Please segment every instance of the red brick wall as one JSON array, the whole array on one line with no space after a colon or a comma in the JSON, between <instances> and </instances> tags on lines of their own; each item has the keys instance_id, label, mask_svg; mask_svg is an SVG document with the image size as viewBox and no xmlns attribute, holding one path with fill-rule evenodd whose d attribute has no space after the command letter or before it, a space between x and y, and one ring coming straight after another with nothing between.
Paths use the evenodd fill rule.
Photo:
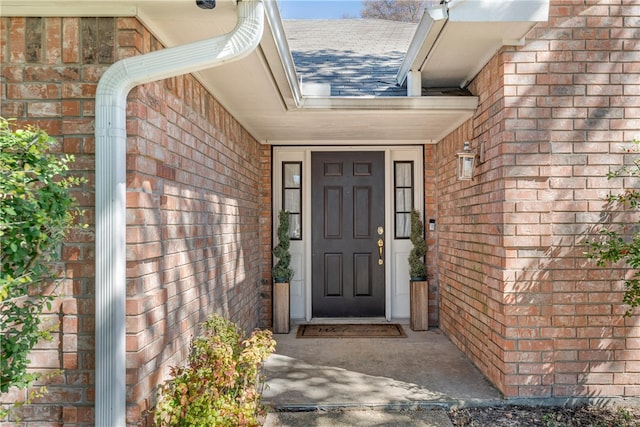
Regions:
<instances>
[{"instance_id":1,"label":"red brick wall","mask_svg":"<svg viewBox=\"0 0 640 427\"><path fill-rule=\"evenodd\" d=\"M264 223L265 200L270 199L270 187L264 185L270 169L270 153L258 144L192 76L183 76L135 88L129 96L128 110L127 199L127 418L129 425L142 425L149 421L148 411L155 404L155 386L167 376L169 366L181 363L188 351L189 340L197 333L196 325L212 312L219 312L249 330L261 324L260 294L264 273L263 240L270 240L270 229ZM54 18L38 19L2 18L2 115L42 127L59 141L58 149L76 154L75 170L90 181L73 192L86 210L87 230L72 233L62 250L67 278L61 291L66 295L55 304L50 321L56 325L54 341L41 345L32 358L34 367L65 370L48 382L49 394L21 411L24 420L41 425L91 425L93 420L94 344L94 271L94 174L93 99L99 77L114 60L162 48L136 19ZM21 397L16 393L2 399L9 400Z\"/></svg>"},{"instance_id":2,"label":"red brick wall","mask_svg":"<svg viewBox=\"0 0 640 427\"><path fill-rule=\"evenodd\" d=\"M87 177L88 183L72 191L85 213L84 221L90 225L89 229L72 231L61 249L62 259L61 268L67 275L59 290L62 297L57 300L45 321L54 327L53 340L40 345L31 358L34 366L47 373L60 368L64 372L47 381L49 393L36 404L22 408L19 413L25 421L33 421L40 425L58 425L63 421L71 425L77 423L93 424L94 341L94 229L94 173L93 98L98 78L106 66L89 53L96 45L82 29L82 20L75 18L64 19L0 18L1 103L0 112L1 116L19 118L18 123L39 126L58 140L57 150L75 154L74 173ZM4 402L24 399L27 392L13 392L0 398ZM115 20L102 20L103 24L110 23L115 32ZM71 43L61 43L63 37Z\"/></svg>"},{"instance_id":3,"label":"red brick wall","mask_svg":"<svg viewBox=\"0 0 640 427\"><path fill-rule=\"evenodd\" d=\"M640 10L635 6L612 2L592 1L582 2L552 1L549 24L539 24L529 35L523 48L506 48L489 63L472 84L471 90L480 97L481 106L474 119L438 145L439 162L448 172L438 177L438 196L441 306L441 327L507 397L640 396L640 355L638 318L622 319L621 278L625 271L615 268L599 268L583 258L585 240L601 226L605 194L622 190L623 180L606 180L610 165L619 165L623 162L622 145L640 135ZM467 138L476 149L484 140L486 161L477 168L478 178L471 182L454 182L453 155Z\"/></svg>"},{"instance_id":4,"label":"red brick wall","mask_svg":"<svg viewBox=\"0 0 640 427\"><path fill-rule=\"evenodd\" d=\"M264 144L260 149L261 174L260 179L260 236L262 276L260 294L261 298L260 321L263 328L272 328L273 300L273 282L271 274L271 269L273 262L272 250L273 244L272 209L272 188L271 184L272 170L272 147Z\"/></svg>"},{"instance_id":5,"label":"red brick wall","mask_svg":"<svg viewBox=\"0 0 640 427\"><path fill-rule=\"evenodd\" d=\"M460 151L464 141L471 141L474 130L471 120L438 144L439 174L437 181L438 195L438 264L440 299L440 327L458 347L462 348L475 365L479 367L491 381L500 388L501 381L502 343L496 332L501 332L503 320L501 299L503 282L502 264L504 253L501 236L502 220L502 181L495 171L500 168L497 160L488 160L484 166L494 170L489 174L482 174L473 181L456 181L456 152ZM481 102L480 111L502 101L493 94L486 97L488 102ZM497 63L494 59L493 69L495 71Z\"/></svg>"},{"instance_id":6,"label":"red brick wall","mask_svg":"<svg viewBox=\"0 0 640 427\"><path fill-rule=\"evenodd\" d=\"M436 225L436 230L432 231L429 230L429 219L437 219L437 180L438 172L437 147L434 145L426 145L424 148L424 215L426 242L428 246L426 258L427 271L429 286L429 293L428 314L430 327L437 327L439 323L439 307L438 265L437 261L438 235L437 229L440 224Z\"/></svg>"}]
</instances>

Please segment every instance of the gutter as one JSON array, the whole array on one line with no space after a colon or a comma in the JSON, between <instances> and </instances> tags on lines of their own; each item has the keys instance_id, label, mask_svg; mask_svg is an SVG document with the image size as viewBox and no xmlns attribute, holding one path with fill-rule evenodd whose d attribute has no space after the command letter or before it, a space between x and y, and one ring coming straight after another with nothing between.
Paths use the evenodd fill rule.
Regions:
<instances>
[{"instance_id":1,"label":"gutter","mask_svg":"<svg viewBox=\"0 0 640 427\"><path fill-rule=\"evenodd\" d=\"M437 44L441 34L449 18L448 2L444 2L439 8L426 9L418 25L414 36L411 41L404 59L399 69L396 80L400 86L404 86L411 71L420 71L424 64L427 60L430 53Z\"/></svg>"},{"instance_id":2,"label":"gutter","mask_svg":"<svg viewBox=\"0 0 640 427\"><path fill-rule=\"evenodd\" d=\"M96 170L96 250L95 273L95 335L96 339L95 358L95 425L109 427L126 425L126 264L126 113L127 95L132 88L138 85L211 68L244 58L256 49L262 37L264 25L264 12L262 3L258 0L249 0L238 3L238 21L236 27L229 33L206 40L156 51L118 61L108 68L99 82L96 95L95 126L96 148L95 156Z\"/></svg>"},{"instance_id":3,"label":"gutter","mask_svg":"<svg viewBox=\"0 0 640 427\"><path fill-rule=\"evenodd\" d=\"M275 45L276 50L281 62L288 86L295 104L295 107L299 107L301 103L302 95L292 55L288 44L286 35L283 27L279 9L275 1L267 1L264 5L267 19ZM293 106L287 105L288 110Z\"/></svg>"}]
</instances>

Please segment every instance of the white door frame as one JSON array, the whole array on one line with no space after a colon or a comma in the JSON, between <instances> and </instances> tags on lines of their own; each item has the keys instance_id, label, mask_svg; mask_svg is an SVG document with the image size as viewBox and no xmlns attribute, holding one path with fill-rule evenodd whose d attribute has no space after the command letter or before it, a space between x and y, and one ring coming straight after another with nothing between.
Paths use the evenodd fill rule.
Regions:
<instances>
[{"instance_id":1,"label":"white door frame","mask_svg":"<svg viewBox=\"0 0 640 427\"><path fill-rule=\"evenodd\" d=\"M385 251L384 255L385 269L385 319L389 321L393 318L409 318L408 288L409 278L406 258L410 249L410 242L405 239L399 240L394 238L394 212L393 163L399 160L414 161L414 207L421 211L424 204L424 153L423 146L306 146L298 147L292 146L274 147L272 163L273 229L277 229L277 217L282 205L282 161L302 161L302 240L291 241L292 266L295 274L291 282L291 319L312 321L311 220L311 153L315 151L381 151L385 153Z\"/></svg>"}]
</instances>

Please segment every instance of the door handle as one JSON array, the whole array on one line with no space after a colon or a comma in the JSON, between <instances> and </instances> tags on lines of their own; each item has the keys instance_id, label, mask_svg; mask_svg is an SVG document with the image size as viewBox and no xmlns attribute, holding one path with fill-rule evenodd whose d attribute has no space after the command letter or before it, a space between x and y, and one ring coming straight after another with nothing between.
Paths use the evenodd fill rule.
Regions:
<instances>
[{"instance_id":1,"label":"door handle","mask_svg":"<svg viewBox=\"0 0 640 427\"><path fill-rule=\"evenodd\" d=\"M384 265L383 256L384 240L381 238L379 238L377 242L378 248L379 257L378 264L380 265Z\"/></svg>"}]
</instances>

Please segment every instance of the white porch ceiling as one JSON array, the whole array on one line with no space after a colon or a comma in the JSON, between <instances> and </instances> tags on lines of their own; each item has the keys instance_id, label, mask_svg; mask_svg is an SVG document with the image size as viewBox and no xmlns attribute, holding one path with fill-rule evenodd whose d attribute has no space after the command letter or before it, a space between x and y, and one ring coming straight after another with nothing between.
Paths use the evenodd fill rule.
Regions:
<instances>
[{"instance_id":1,"label":"white porch ceiling","mask_svg":"<svg viewBox=\"0 0 640 427\"><path fill-rule=\"evenodd\" d=\"M197 73L197 77L226 108L262 143L279 144L400 144L437 142L473 115L478 105L478 98L470 96L388 97L302 97L300 92L275 1L265 0L267 23L260 47L244 60ZM548 0L450 0L449 15L445 22L426 14L405 62L404 71L420 69L425 87L465 86L502 45L520 40L537 21L545 20L548 13ZM235 0L218 0L215 10L204 10L197 7L194 0L0 0L0 16L137 16L166 47L214 37L230 31L236 23Z\"/></svg>"}]
</instances>

